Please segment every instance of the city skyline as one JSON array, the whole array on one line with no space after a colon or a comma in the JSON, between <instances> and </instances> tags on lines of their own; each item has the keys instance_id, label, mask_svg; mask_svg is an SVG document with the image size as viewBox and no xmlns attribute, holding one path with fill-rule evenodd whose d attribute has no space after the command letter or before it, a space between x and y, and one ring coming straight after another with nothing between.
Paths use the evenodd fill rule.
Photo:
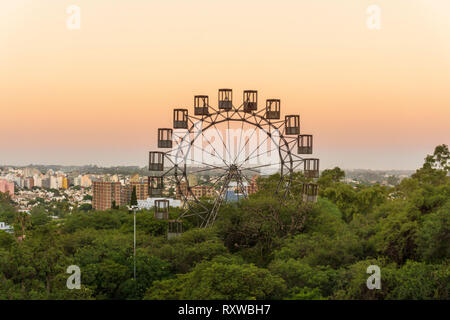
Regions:
<instances>
[{"instance_id":1,"label":"city skyline","mask_svg":"<svg viewBox=\"0 0 450 320\"><path fill-rule=\"evenodd\" d=\"M261 100L279 97L283 114L300 113L302 131L314 134L316 156L321 159L321 169L338 166L344 169L416 169L422 165L426 154L431 154L436 145L449 143L450 96L447 89L450 78L450 24L448 17L450 2L442 0L420 1L375 1L381 8L381 30L368 30L366 8L374 1L348 1L343 5L330 0L322 3L295 1L271 2L267 1L227 2L226 6L209 1L170 1L112 3L107 1L78 0L74 2L24 1L5 2L0 5L0 76L2 118L0 148L2 165L54 164L61 165L96 165L104 167L120 165L146 166L148 150L156 149L156 132L158 127L171 127L172 109L178 107L192 108L194 94L207 94L216 105L218 87L232 87L237 98L245 88L258 90ZM81 30L68 30L66 8L73 3L81 8Z\"/></svg>"}]
</instances>

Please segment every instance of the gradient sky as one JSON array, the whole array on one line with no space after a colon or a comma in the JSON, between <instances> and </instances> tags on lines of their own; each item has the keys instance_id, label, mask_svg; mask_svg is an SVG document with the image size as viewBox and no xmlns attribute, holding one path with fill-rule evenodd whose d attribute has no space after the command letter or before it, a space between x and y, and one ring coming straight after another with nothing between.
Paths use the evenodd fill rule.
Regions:
<instances>
[{"instance_id":1,"label":"gradient sky","mask_svg":"<svg viewBox=\"0 0 450 320\"><path fill-rule=\"evenodd\" d=\"M302 130L315 136L315 155L321 158L322 169L329 167L385 169L414 169L421 165L427 153L431 153L437 144L450 143L450 0L293 0L289 1L211 0L57 0L16 0L0 2L0 164L57 164L146 165L147 151L155 147L157 127L171 127L172 108L177 107L192 107L194 94L208 94L215 103L219 87L231 87L239 99L243 89L258 89L260 102L270 98L281 98L283 113L300 113ZM81 30L66 29L67 7L72 3L81 7ZM381 30L368 30L366 9L371 3L381 6Z\"/></svg>"}]
</instances>

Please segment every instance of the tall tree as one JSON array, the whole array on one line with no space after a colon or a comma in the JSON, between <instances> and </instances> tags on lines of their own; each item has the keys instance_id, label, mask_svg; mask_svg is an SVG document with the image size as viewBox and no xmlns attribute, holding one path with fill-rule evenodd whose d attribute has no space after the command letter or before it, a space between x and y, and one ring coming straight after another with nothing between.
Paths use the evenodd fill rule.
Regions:
<instances>
[{"instance_id":1,"label":"tall tree","mask_svg":"<svg viewBox=\"0 0 450 320\"><path fill-rule=\"evenodd\" d=\"M425 161L424 167L428 165L431 167L438 169L447 171L447 173L450 169L450 152L447 145L443 144L435 147L435 149L433 155L428 155L425 159L426 163Z\"/></svg>"},{"instance_id":2,"label":"tall tree","mask_svg":"<svg viewBox=\"0 0 450 320\"><path fill-rule=\"evenodd\" d=\"M137 197L136 188L137 187L133 186L133 191L132 189L130 204L131 206L139 204L137 202Z\"/></svg>"}]
</instances>

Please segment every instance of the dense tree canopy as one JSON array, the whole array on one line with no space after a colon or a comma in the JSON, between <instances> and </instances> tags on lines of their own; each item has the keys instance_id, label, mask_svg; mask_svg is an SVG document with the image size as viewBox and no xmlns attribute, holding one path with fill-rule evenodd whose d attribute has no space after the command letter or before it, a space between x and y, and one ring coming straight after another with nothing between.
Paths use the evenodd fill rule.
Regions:
<instances>
[{"instance_id":1,"label":"dense tree canopy","mask_svg":"<svg viewBox=\"0 0 450 320\"><path fill-rule=\"evenodd\" d=\"M138 211L137 219L136 281L133 276L133 214L126 209L96 211L86 207L75 208L71 214L65 213L64 205L36 206L29 215L17 211L8 196L0 193L0 220L14 226L14 235L0 231L0 299L450 299L450 187L448 146L437 146L434 154L426 157L424 165L410 178L404 179L394 187L373 186L353 186L342 182L346 174L339 168L324 171L318 181L320 192L317 204L303 203L301 195L301 184L308 179L297 173L292 182L292 196L285 198L275 194L277 175L258 179L259 192L236 204L223 205L215 227L204 229L195 228L196 220L184 220L185 232L179 237L167 240L167 221L156 220L152 211ZM67 268L73 264L81 269L81 289L70 290L66 288ZM366 285L369 265L380 266L382 289L370 291ZM176 218L180 211L172 208L169 216Z\"/></svg>"}]
</instances>

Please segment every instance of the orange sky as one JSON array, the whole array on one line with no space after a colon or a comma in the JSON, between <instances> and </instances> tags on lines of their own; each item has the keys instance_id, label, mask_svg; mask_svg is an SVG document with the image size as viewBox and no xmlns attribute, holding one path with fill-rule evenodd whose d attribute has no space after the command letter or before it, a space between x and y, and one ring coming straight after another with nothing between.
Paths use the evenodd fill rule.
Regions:
<instances>
[{"instance_id":1,"label":"orange sky","mask_svg":"<svg viewBox=\"0 0 450 320\"><path fill-rule=\"evenodd\" d=\"M322 159L322 169L338 165L344 168L409 169L418 167L427 153L431 153L435 145L450 142L450 0L329 0L255 1L173 0L155 1L133 0L59 0L15 0L0 2L0 164L52 163L56 164L143 165L147 163L147 151L155 147L157 127L171 127L172 108L185 106L191 108L194 94L208 94L214 103L217 98L217 88L232 87L239 98L243 89L258 89L261 102L268 98L281 98L283 113L300 113L302 131L315 134L315 154ZM366 9L371 3L381 6L382 30L368 30ZM66 29L66 7L76 3L81 9L81 30Z\"/></svg>"}]
</instances>

